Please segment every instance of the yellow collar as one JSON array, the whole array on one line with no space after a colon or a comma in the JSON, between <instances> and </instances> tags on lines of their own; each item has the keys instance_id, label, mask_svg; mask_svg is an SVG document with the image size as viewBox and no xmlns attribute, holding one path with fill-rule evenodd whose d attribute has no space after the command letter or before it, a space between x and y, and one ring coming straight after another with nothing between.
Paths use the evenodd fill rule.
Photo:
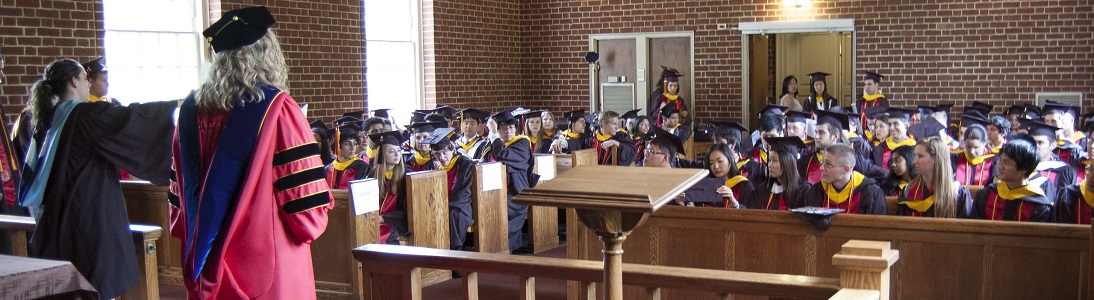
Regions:
<instances>
[{"instance_id":1,"label":"yellow collar","mask_svg":"<svg viewBox=\"0 0 1094 300\"><path fill-rule=\"evenodd\" d=\"M575 139L580 137L580 135L579 133L575 133L569 130L567 130L563 132L563 136L570 139Z\"/></svg>"},{"instance_id":2,"label":"yellow collar","mask_svg":"<svg viewBox=\"0 0 1094 300\"><path fill-rule=\"evenodd\" d=\"M909 201L905 201L901 202L901 203L914 210L920 213L923 213L930 209L933 204L934 200L934 193L927 197L922 200L915 200L909 199ZM922 196L923 191L924 187L923 187L922 183L914 185L915 187L920 194L917 196ZM912 193L909 190L908 193Z\"/></svg>"},{"instance_id":3,"label":"yellow collar","mask_svg":"<svg viewBox=\"0 0 1094 300\"><path fill-rule=\"evenodd\" d=\"M823 165L824 164L823 160L824 156L824 151L817 151L817 152L815 155L817 161L819 165Z\"/></svg>"},{"instance_id":4,"label":"yellow collar","mask_svg":"<svg viewBox=\"0 0 1094 300\"><path fill-rule=\"evenodd\" d=\"M366 146L366 156L370 158L375 158L378 151L379 148L371 148Z\"/></svg>"},{"instance_id":5,"label":"yellow collar","mask_svg":"<svg viewBox=\"0 0 1094 300\"><path fill-rule=\"evenodd\" d=\"M467 141L466 144L461 143L457 140L457 145L458 145L465 151L463 152L468 152L476 143L479 139L480 138L479 136L475 136L475 137Z\"/></svg>"},{"instance_id":6,"label":"yellow collar","mask_svg":"<svg viewBox=\"0 0 1094 300\"><path fill-rule=\"evenodd\" d=\"M393 171L386 171L384 176L387 180L391 180L393 176Z\"/></svg>"},{"instance_id":7,"label":"yellow collar","mask_svg":"<svg viewBox=\"0 0 1094 300\"><path fill-rule=\"evenodd\" d=\"M670 132L677 129L682 125L680 124L678 124L670 128L666 129L666 131L670 131Z\"/></svg>"},{"instance_id":8,"label":"yellow collar","mask_svg":"<svg viewBox=\"0 0 1094 300\"><path fill-rule=\"evenodd\" d=\"M612 138L612 135L605 135L601 134L600 130L597 130L595 133L595 137L597 141L603 142L608 140Z\"/></svg>"},{"instance_id":9,"label":"yellow collar","mask_svg":"<svg viewBox=\"0 0 1094 300\"><path fill-rule=\"evenodd\" d=\"M742 160L738 162L737 163L737 168L740 169L744 167L750 160L748 159L744 159L746 160Z\"/></svg>"},{"instance_id":10,"label":"yellow collar","mask_svg":"<svg viewBox=\"0 0 1094 300\"><path fill-rule=\"evenodd\" d=\"M424 165L431 159L431 155L424 155L424 156L419 152L421 151L414 150L414 155L415 163L419 165L419 166Z\"/></svg>"},{"instance_id":11,"label":"yellow collar","mask_svg":"<svg viewBox=\"0 0 1094 300\"><path fill-rule=\"evenodd\" d=\"M971 157L969 151L964 151L964 155L967 161L970 165L979 165L982 163L986 160L991 158L995 156L995 154L989 152L989 153L976 157Z\"/></svg>"},{"instance_id":12,"label":"yellow collar","mask_svg":"<svg viewBox=\"0 0 1094 300\"><path fill-rule=\"evenodd\" d=\"M1006 182L1000 181L997 185L997 195L1005 200L1013 200L1028 196L1039 195L1044 195L1044 191L1038 186L1031 183L1015 189L1011 189Z\"/></svg>"},{"instance_id":13,"label":"yellow collar","mask_svg":"<svg viewBox=\"0 0 1094 300\"><path fill-rule=\"evenodd\" d=\"M1068 142L1074 143L1078 144L1081 140L1082 139L1086 137L1084 133L1077 131L1071 135L1071 136L1066 139L1060 140L1058 141L1058 145L1061 146L1065 145Z\"/></svg>"},{"instance_id":14,"label":"yellow collar","mask_svg":"<svg viewBox=\"0 0 1094 300\"><path fill-rule=\"evenodd\" d=\"M748 181L747 177L740 175L738 175L733 177L726 180L725 185L726 186L732 188L742 182L746 182Z\"/></svg>"},{"instance_id":15,"label":"yellow collar","mask_svg":"<svg viewBox=\"0 0 1094 300\"><path fill-rule=\"evenodd\" d=\"M846 138L849 139L857 137L860 137L857 133L848 131L845 135Z\"/></svg>"},{"instance_id":16,"label":"yellow collar","mask_svg":"<svg viewBox=\"0 0 1094 300\"><path fill-rule=\"evenodd\" d=\"M907 186L909 183L909 182L904 180L900 180L898 184L898 187L902 190L904 190Z\"/></svg>"},{"instance_id":17,"label":"yellow collar","mask_svg":"<svg viewBox=\"0 0 1094 300\"><path fill-rule=\"evenodd\" d=\"M898 143L893 141L892 137L890 137L885 140L886 146L890 151L895 149L901 146L912 146L916 145L916 141L912 138L908 138L903 141Z\"/></svg>"},{"instance_id":18,"label":"yellow collar","mask_svg":"<svg viewBox=\"0 0 1094 300\"><path fill-rule=\"evenodd\" d=\"M677 94L670 94L666 92L662 94L664 95L663 96L671 101L674 101L678 99L679 95Z\"/></svg>"},{"instance_id":19,"label":"yellow collar","mask_svg":"<svg viewBox=\"0 0 1094 300\"><path fill-rule=\"evenodd\" d=\"M105 96L103 97L99 97L94 95L90 95L89 98L89 102L93 102L92 103L100 101L105 101L109 99L110 98Z\"/></svg>"},{"instance_id":20,"label":"yellow collar","mask_svg":"<svg viewBox=\"0 0 1094 300\"><path fill-rule=\"evenodd\" d=\"M448 164L443 166L443 169L446 171L450 171L455 165L459 157L454 155Z\"/></svg>"},{"instance_id":21,"label":"yellow collar","mask_svg":"<svg viewBox=\"0 0 1094 300\"><path fill-rule=\"evenodd\" d=\"M508 147L512 144L522 139L527 140L529 139L526 136L522 135L517 135L512 139L508 141L505 142L505 146Z\"/></svg>"},{"instance_id":22,"label":"yellow collar","mask_svg":"<svg viewBox=\"0 0 1094 300\"><path fill-rule=\"evenodd\" d=\"M853 171L851 179L842 191L836 191L834 187L830 184L821 182L823 187L829 200L836 203L842 203L850 199L855 188L861 184L865 177L861 174Z\"/></svg>"},{"instance_id":23,"label":"yellow collar","mask_svg":"<svg viewBox=\"0 0 1094 300\"><path fill-rule=\"evenodd\" d=\"M761 161L765 164L769 163L768 162L768 154L766 150L761 149L759 151L758 150Z\"/></svg>"},{"instance_id":24,"label":"yellow collar","mask_svg":"<svg viewBox=\"0 0 1094 300\"><path fill-rule=\"evenodd\" d=\"M536 144L537 140L537 138L533 136L525 136L529 141L532 144Z\"/></svg>"},{"instance_id":25,"label":"yellow collar","mask_svg":"<svg viewBox=\"0 0 1094 300\"><path fill-rule=\"evenodd\" d=\"M873 101L880 98L884 98L884 96L883 94L879 92L879 93L872 95L865 95L864 93L863 99L868 102L871 101Z\"/></svg>"},{"instance_id":26,"label":"yellow collar","mask_svg":"<svg viewBox=\"0 0 1094 300\"><path fill-rule=\"evenodd\" d=\"M874 138L874 134L871 131L867 130L865 131L864 132L864 136L867 141L871 141L872 142Z\"/></svg>"},{"instance_id":27,"label":"yellow collar","mask_svg":"<svg viewBox=\"0 0 1094 300\"><path fill-rule=\"evenodd\" d=\"M355 156L351 158L351 159L344 162L340 162L336 160L332 163L335 169L339 171L343 171L355 161L361 160L357 157Z\"/></svg>"}]
</instances>

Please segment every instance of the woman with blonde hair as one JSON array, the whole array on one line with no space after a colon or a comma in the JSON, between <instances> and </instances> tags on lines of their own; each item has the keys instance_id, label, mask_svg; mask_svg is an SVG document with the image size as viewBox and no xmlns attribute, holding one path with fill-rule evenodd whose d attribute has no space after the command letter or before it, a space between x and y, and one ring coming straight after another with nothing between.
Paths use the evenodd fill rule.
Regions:
<instances>
[{"instance_id":1,"label":"woman with blonde hair","mask_svg":"<svg viewBox=\"0 0 1094 300\"><path fill-rule=\"evenodd\" d=\"M899 197L897 201L897 214L907 216L921 216L943 218L969 218L972 212L972 198L967 189L954 180L948 145L939 137L932 137L919 141L915 147L913 165L918 174Z\"/></svg>"},{"instance_id":2,"label":"woman with blonde hair","mask_svg":"<svg viewBox=\"0 0 1094 300\"><path fill-rule=\"evenodd\" d=\"M397 130L368 135L374 144L378 145L379 150L374 162L374 175L379 185L380 203L380 213L383 219L380 225L380 241L391 244L397 244L399 238L409 233L406 209L406 191L404 181L406 170L401 154L401 146L404 141L402 134Z\"/></svg>"}]
</instances>

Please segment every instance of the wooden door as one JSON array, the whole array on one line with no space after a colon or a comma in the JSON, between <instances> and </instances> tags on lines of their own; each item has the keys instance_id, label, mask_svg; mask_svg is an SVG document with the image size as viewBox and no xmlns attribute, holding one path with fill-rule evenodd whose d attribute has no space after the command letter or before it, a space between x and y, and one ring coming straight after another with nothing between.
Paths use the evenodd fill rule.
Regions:
<instances>
[{"instance_id":1,"label":"wooden door","mask_svg":"<svg viewBox=\"0 0 1094 300\"><path fill-rule=\"evenodd\" d=\"M750 116L746 116L742 119L746 121L745 126L754 129L758 128L758 112L769 103L773 103L777 96L773 95L774 91L773 86L774 81L771 77L771 68L769 63L770 53L770 41L771 37L766 35L752 35L749 37L750 47L749 57L751 62L749 72L750 83L749 96L749 108Z\"/></svg>"},{"instance_id":2,"label":"wooden door","mask_svg":"<svg viewBox=\"0 0 1094 300\"><path fill-rule=\"evenodd\" d=\"M599 55L599 70L597 71L596 94L594 95L597 103L594 110L603 110L603 105L600 100L603 90L600 88L602 83L609 83L609 77L614 77L619 78L621 83L633 83L637 81L637 61L636 40L632 38L624 39L597 40L597 48ZM636 94L632 101L638 98ZM619 111L620 115L626 111ZM636 107L643 107L643 104Z\"/></svg>"},{"instance_id":3,"label":"wooden door","mask_svg":"<svg viewBox=\"0 0 1094 300\"><path fill-rule=\"evenodd\" d=\"M852 102L854 74L852 70L853 54L850 32L831 33L823 32L801 33L780 34L776 36L776 60L777 78L781 79L789 75L795 76L798 80L799 86L798 98L802 103L809 96L811 87L810 80L807 74L815 72L825 72L831 74L827 79L827 87L829 95L837 98L840 106L851 106Z\"/></svg>"},{"instance_id":4,"label":"wooden door","mask_svg":"<svg viewBox=\"0 0 1094 300\"><path fill-rule=\"evenodd\" d=\"M686 100L689 110L694 110L694 100L691 94L691 86L694 81L695 74L692 73L692 63L691 42L688 37L672 37L668 38L652 38L648 39L649 46L648 57L648 69L646 73L649 78L647 85L650 94L657 85L662 71L661 66L675 68L685 76L679 78L679 89L678 94ZM640 103L640 108L645 109L646 103ZM648 99L649 94L641 99ZM682 118L682 122L687 119L691 118Z\"/></svg>"}]
</instances>

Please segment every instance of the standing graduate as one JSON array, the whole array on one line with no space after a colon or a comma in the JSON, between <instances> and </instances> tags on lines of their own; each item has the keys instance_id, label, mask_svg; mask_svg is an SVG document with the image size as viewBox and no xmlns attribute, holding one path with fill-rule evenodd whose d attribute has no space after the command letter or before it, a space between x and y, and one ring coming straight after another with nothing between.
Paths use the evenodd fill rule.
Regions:
<instances>
[{"instance_id":1,"label":"standing graduate","mask_svg":"<svg viewBox=\"0 0 1094 300\"><path fill-rule=\"evenodd\" d=\"M972 199L967 188L953 179L953 172L951 168L950 155L947 144L939 137L930 137L915 146L915 159L913 163L918 175L899 196L897 203L897 215L921 217L950 218L969 218L972 210Z\"/></svg>"},{"instance_id":2,"label":"standing graduate","mask_svg":"<svg viewBox=\"0 0 1094 300\"><path fill-rule=\"evenodd\" d=\"M449 217L449 227L450 249L455 250L462 250L465 242L468 228L474 224L471 203L472 192L471 188L474 177L473 172L476 165L471 159L457 152L450 138L455 134L455 130L450 128L442 128L434 130L431 135L421 142L427 144L432 152L431 170L445 170L447 178Z\"/></svg>"},{"instance_id":3,"label":"standing graduate","mask_svg":"<svg viewBox=\"0 0 1094 300\"><path fill-rule=\"evenodd\" d=\"M767 168L768 180L758 188L752 203L746 204L750 209L773 210L786 210L803 206L804 199L811 186L799 173L797 167L800 150L806 146L798 137L771 137L766 139L771 146Z\"/></svg>"},{"instance_id":4,"label":"standing graduate","mask_svg":"<svg viewBox=\"0 0 1094 300\"><path fill-rule=\"evenodd\" d=\"M460 111L461 125L461 135L455 142L457 151L471 159L478 161L482 161L487 158L489 149L486 138L481 135L482 129L490 112L488 112L474 108L468 108Z\"/></svg>"},{"instance_id":5,"label":"standing graduate","mask_svg":"<svg viewBox=\"0 0 1094 300\"><path fill-rule=\"evenodd\" d=\"M965 124L969 124L965 130L963 143L964 148L953 153L951 158L954 164L954 170L953 174L958 182L962 185L973 186L984 186L993 181L996 173L996 163L995 154L990 149L986 147L987 133L982 125L986 120L972 118L965 118Z\"/></svg>"},{"instance_id":6,"label":"standing graduate","mask_svg":"<svg viewBox=\"0 0 1094 300\"><path fill-rule=\"evenodd\" d=\"M808 113L813 113L818 110L830 110L831 108L839 106L837 99L830 95L827 89L826 76L832 75L824 72L813 72L815 73L808 74L811 80L810 89L810 94L803 105L803 110Z\"/></svg>"},{"instance_id":7,"label":"standing graduate","mask_svg":"<svg viewBox=\"0 0 1094 300\"><path fill-rule=\"evenodd\" d=\"M170 138L172 127L171 115L177 101L121 107L107 103L88 103L89 85L86 72L79 62L69 59L59 59L46 67L40 80L31 88L30 107L34 129L16 198L17 204L28 208L38 223L29 245L29 257L71 261L78 271L106 298L117 297L134 286L140 278L119 179L119 167L159 185L166 184L170 169Z\"/></svg>"},{"instance_id":8,"label":"standing graduate","mask_svg":"<svg viewBox=\"0 0 1094 300\"><path fill-rule=\"evenodd\" d=\"M360 147L359 135L357 131L345 126L339 132L338 146L335 160L330 164L326 166L326 180L330 189L348 189L350 181L371 177L369 164L365 162L354 154L356 149Z\"/></svg>"},{"instance_id":9,"label":"standing graduate","mask_svg":"<svg viewBox=\"0 0 1094 300\"><path fill-rule=\"evenodd\" d=\"M620 130L620 117L618 113L609 110L601 113L600 119L601 126L595 133L586 140L585 147L597 149L598 165L610 165L629 166L633 164L637 155L637 149L635 143L626 132Z\"/></svg>"},{"instance_id":10,"label":"standing graduate","mask_svg":"<svg viewBox=\"0 0 1094 300\"><path fill-rule=\"evenodd\" d=\"M890 108L888 111L889 136L873 149L873 161L889 172L888 164L892 151L898 147L903 146L914 146L916 143L915 139L908 134L908 126L911 115L914 113L912 110L896 108Z\"/></svg>"},{"instance_id":11,"label":"standing graduate","mask_svg":"<svg viewBox=\"0 0 1094 300\"><path fill-rule=\"evenodd\" d=\"M510 252L515 251L523 246L521 232L528 210L528 206L513 203L511 199L526 188L534 187L538 180L539 176L533 173L535 159L531 151L527 137L516 135L516 126L518 122L507 110L493 115L487 123L489 131L489 143L490 151L493 161L504 163L506 170L508 187L507 191L509 246Z\"/></svg>"},{"instance_id":12,"label":"standing graduate","mask_svg":"<svg viewBox=\"0 0 1094 300\"><path fill-rule=\"evenodd\" d=\"M1053 184L1049 183L1047 178L1036 174L1036 169L1039 159L1037 145L1026 136L1017 136L1003 146L999 154L997 181L989 184L976 193L974 200L973 218L979 219L1027 222L1049 222L1052 218L1052 207L1056 194Z\"/></svg>"},{"instance_id":13,"label":"standing graduate","mask_svg":"<svg viewBox=\"0 0 1094 300\"><path fill-rule=\"evenodd\" d=\"M174 171L169 197L172 218L170 229L173 236L183 241L182 275L188 299L218 299L241 298L266 299L315 299L316 293L310 243L325 231L328 211L333 207L333 199L324 180L318 145L307 129L308 125L297 104L286 92L287 68L274 33L267 29L275 22L266 7L250 7L223 13L223 17L203 32L214 51L213 61L205 82L185 100L180 109L174 147Z\"/></svg>"},{"instance_id":14,"label":"standing graduate","mask_svg":"<svg viewBox=\"0 0 1094 300\"><path fill-rule=\"evenodd\" d=\"M90 95L89 102L105 101L119 106L123 105L119 101L112 97L107 96L109 88L108 73L107 67L105 64L105 57L99 57L95 59L84 63L82 65L88 73L88 78L90 81Z\"/></svg>"},{"instance_id":15,"label":"standing graduate","mask_svg":"<svg viewBox=\"0 0 1094 300\"><path fill-rule=\"evenodd\" d=\"M876 180L855 171L856 158L853 149L847 144L836 144L827 147L822 161L822 178L820 182L812 186L805 198L805 205L826 208L838 208L843 209L850 214L864 214L887 215L887 206L883 193Z\"/></svg>"},{"instance_id":16,"label":"standing graduate","mask_svg":"<svg viewBox=\"0 0 1094 300\"><path fill-rule=\"evenodd\" d=\"M866 109L873 107L889 107L889 100L881 93L880 88L881 81L884 77L883 75L867 70L863 82L864 85L863 94L858 100L855 105L858 113L860 114L860 122L863 124L868 124Z\"/></svg>"},{"instance_id":17,"label":"standing graduate","mask_svg":"<svg viewBox=\"0 0 1094 300\"><path fill-rule=\"evenodd\" d=\"M689 110L684 98L679 96L680 86L679 77L685 76L675 69L662 66L662 72L660 77L649 98L646 110L647 116L654 122L655 126L662 127L664 122L661 112L665 107L672 107L680 114L680 118L687 118L689 115Z\"/></svg>"}]
</instances>

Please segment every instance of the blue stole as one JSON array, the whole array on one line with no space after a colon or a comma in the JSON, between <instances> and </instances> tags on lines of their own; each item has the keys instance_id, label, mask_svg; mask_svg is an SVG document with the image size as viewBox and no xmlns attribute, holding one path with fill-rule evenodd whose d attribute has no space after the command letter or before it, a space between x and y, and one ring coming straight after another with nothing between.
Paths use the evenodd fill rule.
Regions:
<instances>
[{"instance_id":1,"label":"blue stole","mask_svg":"<svg viewBox=\"0 0 1094 300\"><path fill-rule=\"evenodd\" d=\"M184 186L185 206L187 221L187 230L184 247L184 256L193 251L195 257L191 265L183 267L192 271L190 280L196 281L212 249L213 244L228 217L234 210L239 197L239 192L248 173L246 171L251 161L258 136L272 102L282 92L278 89L267 85L261 85L265 98L262 102L237 103L232 110L223 131L206 174L201 174L201 159L196 100L193 93L187 98L180 108L178 120L178 132L180 152L180 163Z\"/></svg>"},{"instance_id":2,"label":"blue stole","mask_svg":"<svg viewBox=\"0 0 1094 300\"><path fill-rule=\"evenodd\" d=\"M38 143L32 141L27 152L20 183L17 192L17 204L21 206L33 207L32 212L37 222L42 212L40 207L44 197L45 190L51 171L62 131L72 110L80 102L70 99L60 103L55 108L50 128L46 134L42 143L41 153L39 154Z\"/></svg>"}]
</instances>

